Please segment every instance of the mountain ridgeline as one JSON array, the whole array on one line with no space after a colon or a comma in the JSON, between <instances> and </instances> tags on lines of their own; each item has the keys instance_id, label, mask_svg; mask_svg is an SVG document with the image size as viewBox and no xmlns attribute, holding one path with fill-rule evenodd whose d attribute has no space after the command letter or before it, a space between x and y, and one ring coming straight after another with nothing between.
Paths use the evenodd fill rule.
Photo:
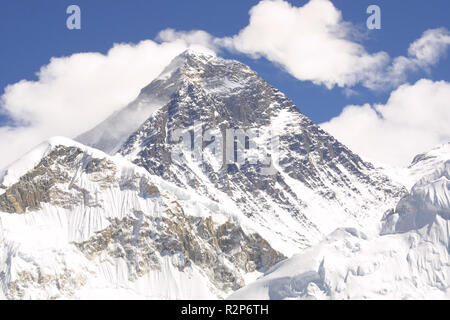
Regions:
<instances>
[{"instance_id":1,"label":"mountain ridgeline","mask_svg":"<svg viewBox=\"0 0 450 320\"><path fill-rule=\"evenodd\" d=\"M362 220L367 225L367 219L378 219L379 210L393 205L403 191L401 186L395 184L303 115L285 95L271 86L248 67L237 61L224 59L192 51L187 51L176 58L159 77L142 90L138 98L132 103L89 132L79 137L80 142L111 153L118 153L151 173L216 201L231 201L236 204L239 210L263 228L266 236L279 238L296 248L304 248L334 229L337 224L346 222L358 224ZM173 156L179 143L171 134L177 131L217 131L224 147L234 137L226 134L226 129L245 130L257 129L257 136L253 139L258 149L258 156L269 155L269 161L229 163L225 160L218 165L208 146L208 141L203 141L201 146L202 158L193 160L188 151L174 161ZM127 114L135 112L137 108L151 114L138 125L128 121ZM128 136L116 139L108 134L119 124L128 132ZM248 148L241 140L236 138L234 152ZM271 150L269 141L277 138L277 150ZM234 158L226 155L228 149L224 148L223 158ZM264 174L268 166L272 169L271 174ZM158 108L154 107L156 100L160 103Z\"/></svg>"}]
</instances>

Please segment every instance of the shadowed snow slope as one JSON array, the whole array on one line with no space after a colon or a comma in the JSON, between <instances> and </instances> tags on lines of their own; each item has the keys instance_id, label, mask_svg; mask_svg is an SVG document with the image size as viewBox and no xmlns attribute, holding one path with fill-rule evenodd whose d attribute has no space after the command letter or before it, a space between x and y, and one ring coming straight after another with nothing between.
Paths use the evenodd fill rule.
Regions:
<instances>
[{"instance_id":1,"label":"shadowed snow slope","mask_svg":"<svg viewBox=\"0 0 450 320\"><path fill-rule=\"evenodd\" d=\"M414 185L409 195L400 200L395 210L390 211L385 214L381 236L369 238L354 229L338 229L318 245L311 247L300 254L278 264L255 282L231 295L230 299L305 299L309 298L332 299L450 299L449 229L450 211L450 153L440 153L441 162L433 161L434 172L430 172L429 167L421 167L427 174ZM436 148L429 155L425 154L416 159L413 166L420 161L431 161L436 153Z\"/></svg>"}]
</instances>

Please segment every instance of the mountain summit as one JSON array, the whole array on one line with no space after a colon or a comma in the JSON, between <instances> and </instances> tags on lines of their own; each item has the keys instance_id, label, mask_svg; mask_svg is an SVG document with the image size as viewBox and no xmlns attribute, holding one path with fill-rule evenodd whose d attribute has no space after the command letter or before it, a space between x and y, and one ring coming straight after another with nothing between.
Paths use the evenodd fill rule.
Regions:
<instances>
[{"instance_id":1,"label":"mountain summit","mask_svg":"<svg viewBox=\"0 0 450 320\"><path fill-rule=\"evenodd\" d=\"M276 247L288 255L315 242L338 225L348 224L357 226L371 218L375 229L379 218L380 211L393 205L402 192L402 188L394 183L313 123L282 93L271 86L247 66L235 60L227 60L211 55L190 51L186 51L174 59L158 77L142 90L136 100L78 139L83 143L113 154L117 152L134 163L145 168L151 173L220 203L232 202L237 205L238 210L253 221L257 230L268 239L273 239ZM191 133L191 144L185 136L188 148L178 152L179 138L185 133ZM211 147L212 141L221 143L222 159L218 158L217 150ZM238 153L254 156L254 160L240 159ZM200 152L201 156L192 157L191 150ZM250 140L248 131L255 133ZM211 132L215 132L217 136L211 139ZM243 131L245 138L237 137ZM270 144L275 141L276 147Z\"/></svg>"}]
</instances>

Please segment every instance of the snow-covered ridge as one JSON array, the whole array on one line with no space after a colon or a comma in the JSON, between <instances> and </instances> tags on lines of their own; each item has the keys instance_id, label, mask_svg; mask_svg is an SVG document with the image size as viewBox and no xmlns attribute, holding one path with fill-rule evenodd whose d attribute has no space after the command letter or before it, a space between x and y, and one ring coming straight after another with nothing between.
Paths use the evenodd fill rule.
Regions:
<instances>
[{"instance_id":1,"label":"snow-covered ridge","mask_svg":"<svg viewBox=\"0 0 450 320\"><path fill-rule=\"evenodd\" d=\"M284 257L246 223L247 218L234 211L232 206L224 207L165 181L119 156L112 156L64 138L54 138L42 144L9 168L10 177L16 177L0 197L0 296L13 299L32 298L36 299L94 297L102 298L115 292L126 297L157 298L219 298L244 285L248 274L260 273Z\"/></svg>"},{"instance_id":2,"label":"snow-covered ridge","mask_svg":"<svg viewBox=\"0 0 450 320\"><path fill-rule=\"evenodd\" d=\"M119 154L112 156L94 148L86 146L69 138L57 136L49 139L39 145L2 171L2 180L0 180L5 188L2 193L10 187L19 181L19 179L32 170L53 151L59 147L71 148L79 149L87 159L100 159L103 161L113 163L116 169L116 177L122 179L126 179L130 176L140 176L159 186L160 189L171 193L181 200L191 200L212 210L216 213L214 218L222 222L231 219L236 221L249 231L256 231L252 227L253 224L244 216L238 214L239 210L231 203L227 203L223 205L209 199L201 196L196 193L168 182L162 178L151 174L145 169L132 163L128 160ZM79 165L83 165L82 160Z\"/></svg>"},{"instance_id":3,"label":"snow-covered ridge","mask_svg":"<svg viewBox=\"0 0 450 320\"><path fill-rule=\"evenodd\" d=\"M24 175L33 168L54 149L59 146L61 146L80 149L87 154L93 157L98 158L112 160L116 163L122 166L133 166L128 161L119 155L113 157L97 149L86 146L80 143L68 138L60 136L55 136L43 142L34 148L19 159L3 169L0 173L0 185L2 185L6 188L9 187L15 183ZM134 169L144 174L148 173L143 168L137 167ZM6 189L0 189L0 194L4 193Z\"/></svg>"},{"instance_id":4,"label":"snow-covered ridge","mask_svg":"<svg viewBox=\"0 0 450 320\"><path fill-rule=\"evenodd\" d=\"M408 167L392 167L377 163L378 169L386 174L393 180L403 185L410 191L417 181L423 177L431 174L444 162L448 160L450 151L450 142L436 146L429 151L419 154L414 157L411 163Z\"/></svg>"},{"instance_id":5,"label":"snow-covered ridge","mask_svg":"<svg viewBox=\"0 0 450 320\"><path fill-rule=\"evenodd\" d=\"M22 176L30 170L35 166L55 147L59 145L62 145L70 147L78 147L82 146L83 148L90 149L70 139L63 137L54 137L43 142L20 158L5 168L0 171L0 185L6 188L17 182L21 176ZM103 153L100 151L91 149L95 153ZM5 189L0 189L0 194L4 193Z\"/></svg>"},{"instance_id":6,"label":"snow-covered ridge","mask_svg":"<svg viewBox=\"0 0 450 320\"><path fill-rule=\"evenodd\" d=\"M450 168L450 152L445 152L441 146L430 153L440 157L440 163L435 156L432 160L435 166L434 172L428 173L413 186L410 194L400 200L395 210L387 212L383 219L381 236L368 237L354 229L338 229L320 243L291 258L276 265L257 281L231 295L230 299L450 299L450 196L449 172ZM421 155L416 158L423 162L425 158Z\"/></svg>"},{"instance_id":7,"label":"snow-covered ridge","mask_svg":"<svg viewBox=\"0 0 450 320\"><path fill-rule=\"evenodd\" d=\"M448 160L448 156L450 153L450 142L445 144L440 145L434 148L428 152L420 154L415 156L410 166L408 167L409 175L413 177L416 181L422 177L432 174L433 171L444 162Z\"/></svg>"}]
</instances>

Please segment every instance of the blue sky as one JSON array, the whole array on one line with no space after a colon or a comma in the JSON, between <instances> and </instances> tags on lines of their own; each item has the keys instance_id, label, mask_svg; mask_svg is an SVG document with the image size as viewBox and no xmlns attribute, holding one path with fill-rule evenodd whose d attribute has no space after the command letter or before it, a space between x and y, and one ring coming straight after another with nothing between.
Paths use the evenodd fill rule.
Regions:
<instances>
[{"instance_id":1,"label":"blue sky","mask_svg":"<svg viewBox=\"0 0 450 320\"><path fill-rule=\"evenodd\" d=\"M183 1L162 1L140 0L127 1L87 0L70 1L60 0L18 0L1 2L0 9L0 41L2 48L0 52L0 88L23 79L32 80L41 66L47 64L51 57L65 56L78 52L94 51L105 53L116 42L138 42L145 39L153 39L162 29L171 28L179 30L202 29L218 37L235 34L248 24L248 10L259 1L234 0L230 1L207 1L203 0ZM344 20L349 21L368 34L363 43L369 52L386 51L392 56L404 55L410 43L419 37L427 29L439 27L450 27L450 2L446 0L435 0L429 1L415 0L406 2L398 0L333 0L334 5L342 11ZM347 98L339 87L332 90L306 82L299 81L265 59L254 60L241 55L223 54L227 57L236 58L249 65L270 83L285 93L300 107L301 111L318 123L325 121L339 114L345 105L369 102L385 102L389 91L374 92L360 87L355 88L361 93ZM408 79L413 82L425 76L441 80L450 80L450 60L447 56L429 74L415 73ZM67 17L65 10L69 4L78 4L82 11L82 30L67 30L65 23ZM382 10L382 29L368 31L365 27L367 17L366 8L371 4L378 4ZM301 6L308 1L288 1L297 6Z\"/></svg>"},{"instance_id":2,"label":"blue sky","mask_svg":"<svg viewBox=\"0 0 450 320\"><path fill-rule=\"evenodd\" d=\"M249 10L260 2L240 0L216 1L205 0L179 1L170 0L164 1L141 0L125 1L95 0L17 0L1 2L0 7L0 86L2 94L5 87L23 79L33 81L38 80L36 74L42 66L47 65L52 57L68 56L81 52L99 52L105 54L116 43L137 43L142 40L155 38L161 30L172 28L176 30L203 30L218 38L235 35L249 24ZM342 12L343 20L350 23L360 36L358 41L370 55L384 50L392 58L406 55L410 44L421 37L424 31L442 27L450 29L450 0L419 1L381 0L331 0L335 7ZM356 93L348 96L341 87L330 88L307 81L300 81L292 73L286 72L280 64L265 58L254 59L244 53L233 53L223 49L219 54L227 58L235 58L247 64L271 84L281 90L298 105L301 111L317 123L325 122L339 115L346 106L380 103L385 104L396 87L379 90L374 90L360 84L350 87ZM446 53L440 57L439 63L408 73L404 82L413 83L424 78L434 81L450 81L450 59ZM366 8L372 4L380 5L382 16L382 30L367 30L366 25ZM66 8L72 4L78 5L82 12L82 30L68 30L66 26ZM7 114L0 109L0 129L11 123ZM295 7L305 6L308 0L289 1Z\"/></svg>"}]
</instances>

